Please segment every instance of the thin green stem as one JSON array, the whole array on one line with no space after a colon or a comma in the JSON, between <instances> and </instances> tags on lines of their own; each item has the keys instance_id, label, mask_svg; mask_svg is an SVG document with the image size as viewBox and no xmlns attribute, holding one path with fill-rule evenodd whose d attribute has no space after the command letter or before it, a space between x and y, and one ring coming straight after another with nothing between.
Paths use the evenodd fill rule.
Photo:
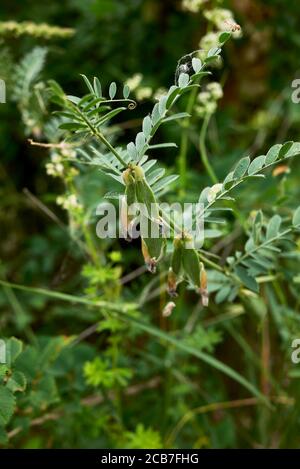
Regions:
<instances>
[{"instance_id":1,"label":"thin green stem","mask_svg":"<svg viewBox=\"0 0 300 469\"><path fill-rule=\"evenodd\" d=\"M219 183L216 175L209 161L207 153L206 144L206 139L209 122L210 122L211 114L206 114L205 118L204 118L199 138L199 149L201 160L213 184Z\"/></svg>"},{"instance_id":2,"label":"thin green stem","mask_svg":"<svg viewBox=\"0 0 300 469\"><path fill-rule=\"evenodd\" d=\"M73 303L83 304L89 306L111 311L111 312L122 313L133 311L139 306L133 303L129 304L120 304L115 302L111 302L102 300L95 300L89 299L85 297L80 297L56 291L33 287L28 287L23 285L11 283L0 279L0 286L5 287L9 287L18 290L27 292L32 294L36 294L46 296L50 298L54 298L58 300L67 301Z\"/></svg>"},{"instance_id":3,"label":"thin green stem","mask_svg":"<svg viewBox=\"0 0 300 469\"><path fill-rule=\"evenodd\" d=\"M226 197L236 188L251 177L259 176L260 175L262 170L265 170L278 164L278 160L273 161L273 162L266 165L258 170L253 174L251 176L247 175L234 182L228 189L223 190L217 194L216 198L214 199L206 205L203 209L203 210L199 216L204 216L209 210L209 209L219 201L225 197ZM295 155L297 154L293 155L291 156L297 156Z\"/></svg>"},{"instance_id":4,"label":"thin green stem","mask_svg":"<svg viewBox=\"0 0 300 469\"><path fill-rule=\"evenodd\" d=\"M114 155L123 166L126 167L128 166L126 162L119 154L106 138L105 138L103 134L96 129L94 129L95 131L94 133L102 142Z\"/></svg>"},{"instance_id":5,"label":"thin green stem","mask_svg":"<svg viewBox=\"0 0 300 469\"><path fill-rule=\"evenodd\" d=\"M73 107L79 115L81 118L89 128L91 131L91 133L97 137L114 155L122 165L122 166L126 167L128 166L126 162L116 150L105 137L99 130L92 125L92 124L80 110L77 106L73 106Z\"/></svg>"},{"instance_id":6,"label":"thin green stem","mask_svg":"<svg viewBox=\"0 0 300 469\"><path fill-rule=\"evenodd\" d=\"M180 148L180 152L178 158L178 165L180 176L180 188L181 196L184 196L186 188L187 176L187 160L188 142L188 138L189 128L191 120L191 114L193 109L197 94L199 88L194 88L190 94L187 106L186 111L190 116L185 118L182 125L181 141Z\"/></svg>"},{"instance_id":7,"label":"thin green stem","mask_svg":"<svg viewBox=\"0 0 300 469\"><path fill-rule=\"evenodd\" d=\"M227 271L223 268L203 255L203 254L198 251L198 254L200 259L203 263L220 272L221 272L226 275L227 273Z\"/></svg>"}]
</instances>

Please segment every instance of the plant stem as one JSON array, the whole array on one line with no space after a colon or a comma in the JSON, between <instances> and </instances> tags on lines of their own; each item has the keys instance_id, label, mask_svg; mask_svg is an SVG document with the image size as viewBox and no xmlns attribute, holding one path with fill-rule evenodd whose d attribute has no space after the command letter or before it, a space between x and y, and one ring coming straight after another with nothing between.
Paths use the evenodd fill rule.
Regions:
<instances>
[{"instance_id":1,"label":"plant stem","mask_svg":"<svg viewBox=\"0 0 300 469\"><path fill-rule=\"evenodd\" d=\"M188 139L188 135L191 118L191 116L185 118L183 122L182 129L180 149L178 160L178 165L180 176L180 190L181 196L185 196L186 185L187 161ZM191 115L197 94L199 88L194 88L190 94L186 110L187 113Z\"/></svg>"},{"instance_id":2,"label":"plant stem","mask_svg":"<svg viewBox=\"0 0 300 469\"><path fill-rule=\"evenodd\" d=\"M78 107L73 105L74 106L72 106L81 118L89 128L92 134L96 136L114 155L123 166L126 167L128 166L124 159L121 156L110 143L104 136L86 117L83 112L82 113Z\"/></svg>"},{"instance_id":3,"label":"plant stem","mask_svg":"<svg viewBox=\"0 0 300 469\"><path fill-rule=\"evenodd\" d=\"M114 155L123 166L126 167L128 166L126 162L119 154L115 149L104 136L103 134L96 129L94 133L102 142Z\"/></svg>"},{"instance_id":4,"label":"plant stem","mask_svg":"<svg viewBox=\"0 0 300 469\"><path fill-rule=\"evenodd\" d=\"M261 402L255 397L248 398L230 401L211 403L189 410L179 421L174 428L170 433L167 439L166 445L171 446L178 434L187 423L197 415L204 414L218 410L234 409L243 407L252 406L260 406ZM276 403L289 406L293 405L292 401L288 397L279 395L281 396L272 396L270 399Z\"/></svg>"},{"instance_id":5,"label":"plant stem","mask_svg":"<svg viewBox=\"0 0 300 469\"><path fill-rule=\"evenodd\" d=\"M211 165L210 164L207 153L206 146L205 142L209 123L211 116L211 114L206 114L203 122L200 134L199 141L199 148L201 160L213 184L219 183L218 182L218 180L214 171Z\"/></svg>"},{"instance_id":6,"label":"plant stem","mask_svg":"<svg viewBox=\"0 0 300 469\"><path fill-rule=\"evenodd\" d=\"M269 399L270 389L270 346L269 325L268 312L262 320L262 328L261 335L262 333L261 352L261 390L264 395ZM268 443L268 431L267 431L270 414L269 410L262 408L259 417L259 425L261 436L261 442L264 447L267 447Z\"/></svg>"}]
</instances>

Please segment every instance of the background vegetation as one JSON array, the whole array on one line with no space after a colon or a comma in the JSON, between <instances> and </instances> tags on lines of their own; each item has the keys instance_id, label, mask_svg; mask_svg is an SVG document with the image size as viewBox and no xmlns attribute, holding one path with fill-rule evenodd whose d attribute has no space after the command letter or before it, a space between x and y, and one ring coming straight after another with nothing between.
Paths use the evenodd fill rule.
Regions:
<instances>
[{"instance_id":1,"label":"background vegetation","mask_svg":"<svg viewBox=\"0 0 300 469\"><path fill-rule=\"evenodd\" d=\"M196 201L204 188L224 179L241 157L265 155L274 144L299 140L300 107L291 101L291 82L297 78L300 22L298 2L278 0L183 1L179 0L84 0L40 2L12 0L1 8L0 39L0 73L7 85L7 104L0 104L0 182L1 278L0 301L0 330L10 352L8 365L0 365L0 446L14 448L163 448L299 447L299 365L291 363L292 341L299 336L299 276L300 232L281 240L280 224L299 226L299 158L291 158L266 172L266 179L248 180L234 191L234 201L227 201L226 224L211 223L205 248L210 302L206 309L193 289L180 283L176 306L169 318L162 314L169 300L165 288L168 263L163 261L155 277L145 270L139 242L103 241L95 237L95 208L107 192L118 190L118 185L93 166L72 164L73 149L57 146L65 135L57 125L56 107L49 92L49 80L56 80L68 94L82 96L88 91L79 74L99 77L105 90L114 81L120 87L126 80L138 105L135 109L114 118L106 134L115 145L127 144L139 132L144 116L151 111L155 102L173 83L179 58L199 48L208 49L213 46L228 17L243 27L223 48L221 59L211 66L212 76L204 81L201 99L194 95L194 103L186 94L177 111L192 110L192 117L160 127L154 143L173 141L178 147L159 149L153 155L169 172L180 174L163 200ZM252 237L260 209L265 215L260 228L273 230L276 249L253 273L259 288L247 278L237 287L227 283L222 273L227 259L244 251L248 239ZM46 145L31 145L27 139Z\"/></svg>"}]
</instances>

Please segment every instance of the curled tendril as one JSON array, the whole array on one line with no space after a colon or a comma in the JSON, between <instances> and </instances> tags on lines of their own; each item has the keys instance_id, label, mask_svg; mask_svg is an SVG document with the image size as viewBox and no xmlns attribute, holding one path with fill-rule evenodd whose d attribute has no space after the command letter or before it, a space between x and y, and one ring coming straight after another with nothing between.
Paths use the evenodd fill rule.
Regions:
<instances>
[{"instance_id":1,"label":"curled tendril","mask_svg":"<svg viewBox=\"0 0 300 469\"><path fill-rule=\"evenodd\" d=\"M136 101L135 101L131 99L120 99L114 100L114 99L112 100L104 100L100 102L101 105L105 104L114 103L127 103L127 108L130 110L136 109L137 105Z\"/></svg>"},{"instance_id":2,"label":"curled tendril","mask_svg":"<svg viewBox=\"0 0 300 469\"><path fill-rule=\"evenodd\" d=\"M129 110L132 110L136 108L137 106L137 105L136 101L132 100L126 100L129 102L128 107Z\"/></svg>"}]
</instances>

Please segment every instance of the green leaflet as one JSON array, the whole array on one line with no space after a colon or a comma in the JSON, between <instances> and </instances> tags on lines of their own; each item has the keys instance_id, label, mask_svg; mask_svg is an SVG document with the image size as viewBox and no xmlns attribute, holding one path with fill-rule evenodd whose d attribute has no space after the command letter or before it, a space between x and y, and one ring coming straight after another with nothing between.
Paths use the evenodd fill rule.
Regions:
<instances>
[{"instance_id":1,"label":"green leaflet","mask_svg":"<svg viewBox=\"0 0 300 469\"><path fill-rule=\"evenodd\" d=\"M299 228L300 224L300 207L297 207L299 208L295 211L292 222L294 224L292 225L296 227L298 226Z\"/></svg>"},{"instance_id":2,"label":"green leaflet","mask_svg":"<svg viewBox=\"0 0 300 469\"><path fill-rule=\"evenodd\" d=\"M13 394L8 388L1 385L0 386L0 404L1 402L0 409L0 427L6 425L9 421L15 409L16 401L16 400Z\"/></svg>"}]
</instances>

